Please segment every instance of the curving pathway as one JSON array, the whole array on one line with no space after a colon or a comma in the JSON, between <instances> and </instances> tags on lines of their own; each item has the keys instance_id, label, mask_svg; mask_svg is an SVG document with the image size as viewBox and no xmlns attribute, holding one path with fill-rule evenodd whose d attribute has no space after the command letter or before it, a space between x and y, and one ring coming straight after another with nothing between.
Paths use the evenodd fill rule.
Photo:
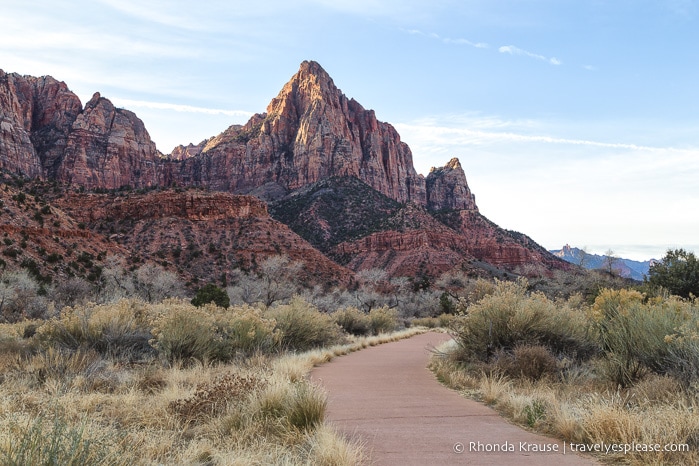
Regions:
<instances>
[{"instance_id":1,"label":"curving pathway","mask_svg":"<svg viewBox=\"0 0 699 466\"><path fill-rule=\"evenodd\" d=\"M426 367L429 361L430 349L449 339L449 335L431 332L406 339L373 347L338 358L313 370L310 376L328 390L328 422L341 432L364 441L371 455L372 465L506 465L584 465L597 464L593 459L562 452L564 447L562 442L526 431L507 422L493 410L475 401L466 399L440 384ZM538 453L535 448L557 448L559 452Z\"/></svg>"}]
</instances>

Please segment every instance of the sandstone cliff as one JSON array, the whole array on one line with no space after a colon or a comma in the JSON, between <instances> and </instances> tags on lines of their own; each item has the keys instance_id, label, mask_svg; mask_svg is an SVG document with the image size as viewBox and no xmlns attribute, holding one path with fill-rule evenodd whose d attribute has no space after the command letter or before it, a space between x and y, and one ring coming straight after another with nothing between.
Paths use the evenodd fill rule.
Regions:
<instances>
[{"instance_id":1,"label":"sandstone cliff","mask_svg":"<svg viewBox=\"0 0 699 466\"><path fill-rule=\"evenodd\" d=\"M56 176L73 123L82 109L79 98L69 90L65 83L57 81L51 77L36 77L7 74L0 70L0 168L30 178L52 178Z\"/></svg>"},{"instance_id":2,"label":"sandstone cliff","mask_svg":"<svg viewBox=\"0 0 699 466\"><path fill-rule=\"evenodd\" d=\"M129 111L115 108L109 100L102 97L96 92L73 123L66 145L62 162L56 176L58 180L71 184L91 188L115 189L124 186L148 187L159 184L160 160L156 148L142 122L135 114Z\"/></svg>"}]
</instances>

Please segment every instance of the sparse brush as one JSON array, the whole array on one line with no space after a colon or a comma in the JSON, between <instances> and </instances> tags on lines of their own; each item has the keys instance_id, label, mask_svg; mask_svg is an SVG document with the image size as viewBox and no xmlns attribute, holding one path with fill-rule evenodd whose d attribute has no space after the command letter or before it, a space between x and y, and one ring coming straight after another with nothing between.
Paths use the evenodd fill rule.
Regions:
<instances>
[{"instance_id":1,"label":"sparse brush","mask_svg":"<svg viewBox=\"0 0 699 466\"><path fill-rule=\"evenodd\" d=\"M201 416L212 416L222 412L228 408L229 404L240 401L254 391L259 389L266 384L265 380L251 374L242 375L234 373L230 373L219 377L212 381L199 383L193 395L187 398L173 401L169 403L168 410L186 421L191 421Z\"/></svg>"}]
</instances>

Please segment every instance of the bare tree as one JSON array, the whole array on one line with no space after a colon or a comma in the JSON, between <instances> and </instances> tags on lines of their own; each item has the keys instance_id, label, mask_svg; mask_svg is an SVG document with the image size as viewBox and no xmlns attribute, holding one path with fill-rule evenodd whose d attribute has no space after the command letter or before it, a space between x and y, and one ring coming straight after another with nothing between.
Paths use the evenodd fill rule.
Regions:
<instances>
[{"instance_id":1,"label":"bare tree","mask_svg":"<svg viewBox=\"0 0 699 466\"><path fill-rule=\"evenodd\" d=\"M182 285L178 277L173 273L166 270L159 266L152 264L145 264L135 271L135 278L134 283L137 294L143 299L148 302L160 302L164 299L170 297L180 297L182 294Z\"/></svg>"},{"instance_id":2,"label":"bare tree","mask_svg":"<svg viewBox=\"0 0 699 466\"><path fill-rule=\"evenodd\" d=\"M605 254L603 265L606 272L611 276L615 275L614 265L618 262L619 258L615 254L612 249L608 249Z\"/></svg>"}]
</instances>

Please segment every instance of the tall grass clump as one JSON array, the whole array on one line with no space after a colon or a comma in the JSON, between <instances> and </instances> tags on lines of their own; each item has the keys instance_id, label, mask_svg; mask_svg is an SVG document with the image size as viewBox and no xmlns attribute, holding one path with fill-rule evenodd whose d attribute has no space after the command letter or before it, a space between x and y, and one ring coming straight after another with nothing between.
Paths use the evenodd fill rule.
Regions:
<instances>
[{"instance_id":1,"label":"tall grass clump","mask_svg":"<svg viewBox=\"0 0 699 466\"><path fill-rule=\"evenodd\" d=\"M588 326L585 314L579 310L557 305L540 293L527 293L527 280L520 279L516 282L497 282L493 293L485 296L478 302L467 309L465 316L452 322L450 328L458 345L454 355L458 360L465 361L475 360L488 362L498 353L506 352L510 353L520 346L543 346L549 349L552 353L578 359L585 359L595 352L595 346L587 337Z\"/></svg>"},{"instance_id":2,"label":"tall grass clump","mask_svg":"<svg viewBox=\"0 0 699 466\"><path fill-rule=\"evenodd\" d=\"M332 316L321 312L315 307L296 295L289 304L277 306L268 310L264 315L276 321L276 328L281 334L280 340L283 349L303 351L324 346L328 346L339 343L343 340L342 330L336 323Z\"/></svg>"},{"instance_id":3,"label":"tall grass clump","mask_svg":"<svg viewBox=\"0 0 699 466\"><path fill-rule=\"evenodd\" d=\"M84 421L77 425L66 421L60 414L55 414L53 418L37 417L25 423L14 422L8 426L7 436L0 447L0 464L11 466L38 465L53 465L80 466L92 464L107 465L132 465L136 458L130 452L123 435L115 434L100 435L90 432L90 426Z\"/></svg>"}]
</instances>

